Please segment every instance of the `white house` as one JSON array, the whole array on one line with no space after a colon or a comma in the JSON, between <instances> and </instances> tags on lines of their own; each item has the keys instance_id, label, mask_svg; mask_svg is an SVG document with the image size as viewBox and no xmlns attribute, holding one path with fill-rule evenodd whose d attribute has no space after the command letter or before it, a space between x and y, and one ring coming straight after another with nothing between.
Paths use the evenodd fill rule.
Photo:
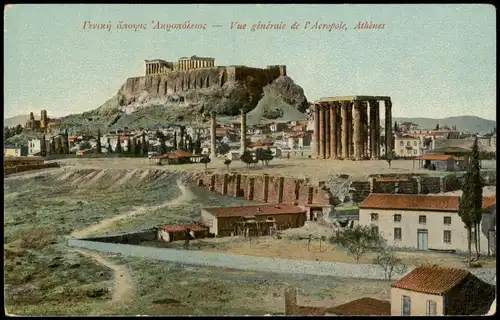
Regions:
<instances>
[{"instance_id":1,"label":"white house","mask_svg":"<svg viewBox=\"0 0 500 320\"><path fill-rule=\"evenodd\" d=\"M28 141L28 155L32 156L40 152L41 152L41 139L35 138L30 138ZM46 137L46 146L48 150L50 147L50 139L49 141Z\"/></svg>"},{"instance_id":2,"label":"white house","mask_svg":"<svg viewBox=\"0 0 500 320\"><path fill-rule=\"evenodd\" d=\"M394 151L397 157L417 157L422 155L422 151L423 147L422 141L418 138L406 135L401 136L395 136Z\"/></svg>"},{"instance_id":3,"label":"white house","mask_svg":"<svg viewBox=\"0 0 500 320\"><path fill-rule=\"evenodd\" d=\"M461 219L458 214L459 196L446 196L398 194L372 194L360 204L359 219L360 225L370 226L381 234L390 246L402 248L412 248L420 250L438 250L464 252L468 252L467 232ZM484 211L480 229L480 253L485 254L496 254L496 196L483 197L483 207Z\"/></svg>"}]
</instances>

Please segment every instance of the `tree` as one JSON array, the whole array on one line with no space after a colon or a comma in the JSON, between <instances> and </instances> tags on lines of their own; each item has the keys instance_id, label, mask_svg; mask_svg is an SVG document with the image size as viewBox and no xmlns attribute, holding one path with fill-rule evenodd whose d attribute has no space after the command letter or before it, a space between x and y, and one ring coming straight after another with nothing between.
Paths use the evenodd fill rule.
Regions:
<instances>
[{"instance_id":1,"label":"tree","mask_svg":"<svg viewBox=\"0 0 500 320\"><path fill-rule=\"evenodd\" d=\"M204 156L200 159L200 163L206 164L205 165L205 172L207 169L208 163L212 162L211 161L211 160L208 156Z\"/></svg>"},{"instance_id":2,"label":"tree","mask_svg":"<svg viewBox=\"0 0 500 320\"><path fill-rule=\"evenodd\" d=\"M140 155L142 151L142 145L141 140L137 140L137 143L135 149L135 155Z\"/></svg>"},{"instance_id":3,"label":"tree","mask_svg":"<svg viewBox=\"0 0 500 320\"><path fill-rule=\"evenodd\" d=\"M346 249L347 249L349 255L353 257L358 264L360 259L366 252L372 251L379 250L382 246L383 241L380 234L376 233L368 226L357 225L353 228L344 230L339 236L333 239L333 242L340 245Z\"/></svg>"},{"instance_id":4,"label":"tree","mask_svg":"<svg viewBox=\"0 0 500 320\"><path fill-rule=\"evenodd\" d=\"M397 122L394 122L394 132L398 132L399 131L399 127Z\"/></svg>"},{"instance_id":5,"label":"tree","mask_svg":"<svg viewBox=\"0 0 500 320\"><path fill-rule=\"evenodd\" d=\"M173 144L173 146L174 150L178 150L177 141L177 133L178 132L174 131Z\"/></svg>"},{"instance_id":6,"label":"tree","mask_svg":"<svg viewBox=\"0 0 500 320\"><path fill-rule=\"evenodd\" d=\"M83 150L90 149L91 147L91 146L90 142L86 141L82 141L84 142L81 142L79 146L79 150Z\"/></svg>"},{"instance_id":7,"label":"tree","mask_svg":"<svg viewBox=\"0 0 500 320\"><path fill-rule=\"evenodd\" d=\"M117 143L115 149L115 153L121 153L122 151L122 150L120 135L118 135L117 138Z\"/></svg>"},{"instance_id":8,"label":"tree","mask_svg":"<svg viewBox=\"0 0 500 320\"><path fill-rule=\"evenodd\" d=\"M136 153L136 141L135 137L131 137L131 139L129 141L130 145L129 146L129 152L131 155L135 155Z\"/></svg>"},{"instance_id":9,"label":"tree","mask_svg":"<svg viewBox=\"0 0 500 320\"><path fill-rule=\"evenodd\" d=\"M240 160L246 164L247 164L247 167L250 167L250 163L251 165L254 161L254 159L252 153L248 150L247 150L240 156Z\"/></svg>"},{"instance_id":10,"label":"tree","mask_svg":"<svg viewBox=\"0 0 500 320\"><path fill-rule=\"evenodd\" d=\"M273 158L274 157L272 151L269 149L264 149L261 155L262 156L261 161L263 161L267 167L269 164L269 163Z\"/></svg>"},{"instance_id":11,"label":"tree","mask_svg":"<svg viewBox=\"0 0 500 320\"><path fill-rule=\"evenodd\" d=\"M96 150L98 154L101 154L102 152L101 140L101 136L100 129L98 129L97 137Z\"/></svg>"},{"instance_id":12,"label":"tree","mask_svg":"<svg viewBox=\"0 0 500 320\"><path fill-rule=\"evenodd\" d=\"M201 154L202 151L200 138L198 137L195 142L194 145L194 154Z\"/></svg>"},{"instance_id":13,"label":"tree","mask_svg":"<svg viewBox=\"0 0 500 320\"><path fill-rule=\"evenodd\" d=\"M23 132L23 128L21 124L18 124L15 128L14 133L15 131L15 135L20 134Z\"/></svg>"},{"instance_id":14,"label":"tree","mask_svg":"<svg viewBox=\"0 0 500 320\"><path fill-rule=\"evenodd\" d=\"M224 155L228 153L230 150L230 146L228 144L224 143L220 143L216 148L216 153L220 155Z\"/></svg>"},{"instance_id":15,"label":"tree","mask_svg":"<svg viewBox=\"0 0 500 320\"><path fill-rule=\"evenodd\" d=\"M108 153L112 153L113 151L110 141L110 138L107 138L107 147Z\"/></svg>"},{"instance_id":16,"label":"tree","mask_svg":"<svg viewBox=\"0 0 500 320\"><path fill-rule=\"evenodd\" d=\"M57 148L58 154L65 154L64 140L62 135L59 135L58 140L57 138L58 144L58 150Z\"/></svg>"},{"instance_id":17,"label":"tree","mask_svg":"<svg viewBox=\"0 0 500 320\"><path fill-rule=\"evenodd\" d=\"M224 166L225 164L228 170L229 170L229 167L232 161L230 160L232 159L225 159L224 162Z\"/></svg>"},{"instance_id":18,"label":"tree","mask_svg":"<svg viewBox=\"0 0 500 320\"><path fill-rule=\"evenodd\" d=\"M65 154L69 154L70 153L69 149L70 151L70 146L68 130L66 128L64 136L64 148Z\"/></svg>"},{"instance_id":19,"label":"tree","mask_svg":"<svg viewBox=\"0 0 500 320\"><path fill-rule=\"evenodd\" d=\"M142 134L141 149L141 155L146 155L147 153L148 148L146 139L146 135L144 131Z\"/></svg>"},{"instance_id":20,"label":"tree","mask_svg":"<svg viewBox=\"0 0 500 320\"><path fill-rule=\"evenodd\" d=\"M458 213L462 220L467 231L468 239L468 262L469 268L471 263L472 228L475 230L476 255L479 256L479 245L480 225L482 218L482 202L484 181L481 175L480 168L478 144L477 136L475 138L470 155L470 164L463 178L462 192L462 196L460 199L459 209Z\"/></svg>"},{"instance_id":21,"label":"tree","mask_svg":"<svg viewBox=\"0 0 500 320\"><path fill-rule=\"evenodd\" d=\"M427 147L431 146L432 142L432 138L431 137L427 137L426 138L425 137L423 141L423 145L425 148L429 148Z\"/></svg>"},{"instance_id":22,"label":"tree","mask_svg":"<svg viewBox=\"0 0 500 320\"><path fill-rule=\"evenodd\" d=\"M52 137L50 145L50 153L52 154L56 154L56 147L55 143L56 145L55 139L56 138Z\"/></svg>"},{"instance_id":23,"label":"tree","mask_svg":"<svg viewBox=\"0 0 500 320\"><path fill-rule=\"evenodd\" d=\"M389 166L390 169L391 167L391 163L393 159L393 153L389 151L386 151L386 160Z\"/></svg>"},{"instance_id":24,"label":"tree","mask_svg":"<svg viewBox=\"0 0 500 320\"><path fill-rule=\"evenodd\" d=\"M435 128L435 130L440 130L440 128L439 123L438 123Z\"/></svg>"},{"instance_id":25,"label":"tree","mask_svg":"<svg viewBox=\"0 0 500 320\"><path fill-rule=\"evenodd\" d=\"M165 136L162 131L158 131L156 132L156 136L160 141L160 153L162 154L166 154L167 152L166 141Z\"/></svg>"},{"instance_id":26,"label":"tree","mask_svg":"<svg viewBox=\"0 0 500 320\"><path fill-rule=\"evenodd\" d=\"M399 273L403 273L407 270L406 266L401 259L397 257L395 253L391 248L385 246L379 250L378 250L376 258L374 260L374 264L381 266L384 270L385 280L391 280L394 271Z\"/></svg>"},{"instance_id":27,"label":"tree","mask_svg":"<svg viewBox=\"0 0 500 320\"><path fill-rule=\"evenodd\" d=\"M44 134L43 137L42 136L40 144L41 152L41 156L44 157L48 154L46 154L47 149L46 144L46 138Z\"/></svg>"}]
</instances>

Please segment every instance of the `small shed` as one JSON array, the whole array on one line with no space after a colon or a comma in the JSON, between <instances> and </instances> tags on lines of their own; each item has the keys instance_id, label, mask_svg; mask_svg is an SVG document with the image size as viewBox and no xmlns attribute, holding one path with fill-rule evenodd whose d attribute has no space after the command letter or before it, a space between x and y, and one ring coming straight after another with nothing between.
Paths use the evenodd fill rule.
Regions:
<instances>
[{"instance_id":1,"label":"small shed","mask_svg":"<svg viewBox=\"0 0 500 320\"><path fill-rule=\"evenodd\" d=\"M158 235L158 240L168 242L183 240L191 240L199 238L206 238L209 234L209 230L208 226L198 222L194 223L179 225L166 225L159 228Z\"/></svg>"},{"instance_id":2,"label":"small shed","mask_svg":"<svg viewBox=\"0 0 500 320\"><path fill-rule=\"evenodd\" d=\"M414 168L415 166L415 161L418 161L418 168L425 168L430 170L443 171L455 171L459 168L456 164L457 159L453 155L435 154L426 154L421 156L414 159Z\"/></svg>"}]
</instances>

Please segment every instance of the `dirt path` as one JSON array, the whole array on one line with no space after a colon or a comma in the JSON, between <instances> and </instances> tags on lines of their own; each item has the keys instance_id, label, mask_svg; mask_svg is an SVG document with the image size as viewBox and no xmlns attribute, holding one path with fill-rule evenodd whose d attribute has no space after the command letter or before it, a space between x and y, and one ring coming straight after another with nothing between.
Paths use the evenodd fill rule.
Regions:
<instances>
[{"instance_id":1,"label":"dirt path","mask_svg":"<svg viewBox=\"0 0 500 320\"><path fill-rule=\"evenodd\" d=\"M133 299L135 290L135 287L131 276L127 269L111 262L102 257L101 255L95 252L85 251L77 249L72 249L76 252L82 255L93 259L99 263L113 270L115 281L115 285L112 299L107 303L105 308L110 311L116 311L127 302ZM119 220L125 219L129 217L146 213L148 209L160 209L166 207L179 205L192 199L193 195L189 189L184 185L183 185L181 180L177 180L177 185L181 192L180 196L164 204L154 207L143 207L109 219L104 220L97 224L81 230L76 231L71 234L72 237L84 237L89 234L103 229L107 227L111 224ZM98 312L98 309L92 313Z\"/></svg>"},{"instance_id":2,"label":"dirt path","mask_svg":"<svg viewBox=\"0 0 500 320\"><path fill-rule=\"evenodd\" d=\"M189 189L184 185L183 185L181 180L177 180L177 186L181 192L180 196L172 200L160 205L151 207L140 207L126 213L107 219L103 220L97 224L88 227L77 231L74 231L71 235L72 238L81 238L89 235L100 230L106 229L118 221L131 217L140 215L144 214L149 210L157 210L162 209L166 207L179 205L193 198L193 195Z\"/></svg>"}]
</instances>

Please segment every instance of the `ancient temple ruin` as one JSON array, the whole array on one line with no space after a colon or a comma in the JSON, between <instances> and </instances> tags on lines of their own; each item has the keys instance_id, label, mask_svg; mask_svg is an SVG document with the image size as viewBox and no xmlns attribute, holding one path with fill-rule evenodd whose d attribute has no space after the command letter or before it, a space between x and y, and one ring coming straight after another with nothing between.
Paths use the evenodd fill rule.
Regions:
<instances>
[{"instance_id":1,"label":"ancient temple ruin","mask_svg":"<svg viewBox=\"0 0 500 320\"><path fill-rule=\"evenodd\" d=\"M390 97L382 96L344 96L340 97L322 98L314 104L314 135L315 141L314 145L316 157L320 159L338 159L347 160L380 159L380 101L385 107L385 142L386 150L392 150L392 103Z\"/></svg>"},{"instance_id":2,"label":"ancient temple ruin","mask_svg":"<svg viewBox=\"0 0 500 320\"><path fill-rule=\"evenodd\" d=\"M146 75L158 74L167 73L173 71L185 71L193 69L210 68L215 66L215 58L198 57L194 55L190 57L183 57L178 60L178 62L170 62L163 60L159 59L151 60L145 60L146 68Z\"/></svg>"}]
</instances>

